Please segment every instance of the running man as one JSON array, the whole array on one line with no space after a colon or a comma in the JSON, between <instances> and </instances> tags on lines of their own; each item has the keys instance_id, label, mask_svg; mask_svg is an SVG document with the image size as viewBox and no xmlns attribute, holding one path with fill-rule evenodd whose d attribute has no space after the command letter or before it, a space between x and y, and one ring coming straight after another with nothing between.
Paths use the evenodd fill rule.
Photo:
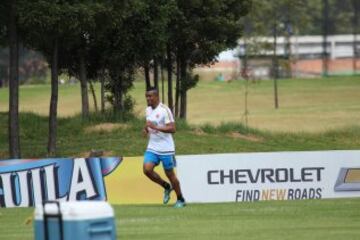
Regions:
<instances>
[{"instance_id":1,"label":"running man","mask_svg":"<svg viewBox=\"0 0 360 240\"><path fill-rule=\"evenodd\" d=\"M146 91L146 99L148 107L146 109L146 123L143 131L149 138L147 149L144 155L144 160L143 169L144 173L149 179L163 187L164 189L163 203L166 204L170 201L170 194L173 189L178 197L174 207L180 208L185 206L185 200L182 195L179 181L174 171L175 163L175 147L172 135L176 131L175 122L171 112L169 108L160 102L159 97L159 91L155 88L151 88ZM161 178L154 170L154 169L161 161L165 172L165 173L170 182L169 183Z\"/></svg>"}]
</instances>

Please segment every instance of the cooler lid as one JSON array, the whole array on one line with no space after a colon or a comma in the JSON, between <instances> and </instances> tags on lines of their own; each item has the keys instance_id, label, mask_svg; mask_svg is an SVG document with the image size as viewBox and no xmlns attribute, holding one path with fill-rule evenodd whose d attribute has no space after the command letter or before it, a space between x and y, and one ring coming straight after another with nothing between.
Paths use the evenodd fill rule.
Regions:
<instances>
[{"instance_id":1,"label":"cooler lid","mask_svg":"<svg viewBox=\"0 0 360 240\"><path fill-rule=\"evenodd\" d=\"M113 209L109 203L104 201L74 201L72 202L60 202L60 209L62 216L63 220L83 220L90 219L105 218L114 217L114 213ZM54 203L46 203L45 206L41 205L36 205L35 210L35 220L42 220L44 215L44 210L46 214L53 215L59 214L58 204Z\"/></svg>"}]
</instances>

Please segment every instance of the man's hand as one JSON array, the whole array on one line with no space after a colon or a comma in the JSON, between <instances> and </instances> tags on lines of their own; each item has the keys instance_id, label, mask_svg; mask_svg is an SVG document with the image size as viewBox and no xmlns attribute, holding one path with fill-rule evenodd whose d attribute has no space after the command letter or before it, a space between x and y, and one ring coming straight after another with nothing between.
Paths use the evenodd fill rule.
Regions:
<instances>
[{"instance_id":1,"label":"man's hand","mask_svg":"<svg viewBox=\"0 0 360 240\"><path fill-rule=\"evenodd\" d=\"M146 126L146 127L150 128L156 132L160 132L169 133L175 133L176 131L175 123L173 122L171 122L167 124L164 126L158 126L149 121L147 121Z\"/></svg>"},{"instance_id":2,"label":"man's hand","mask_svg":"<svg viewBox=\"0 0 360 240\"><path fill-rule=\"evenodd\" d=\"M147 121L146 123L146 127L148 127L154 130L158 130L157 126L152 123L151 121Z\"/></svg>"},{"instance_id":3,"label":"man's hand","mask_svg":"<svg viewBox=\"0 0 360 240\"><path fill-rule=\"evenodd\" d=\"M147 136L149 132L147 127L146 125L143 129L143 136L146 137Z\"/></svg>"}]
</instances>

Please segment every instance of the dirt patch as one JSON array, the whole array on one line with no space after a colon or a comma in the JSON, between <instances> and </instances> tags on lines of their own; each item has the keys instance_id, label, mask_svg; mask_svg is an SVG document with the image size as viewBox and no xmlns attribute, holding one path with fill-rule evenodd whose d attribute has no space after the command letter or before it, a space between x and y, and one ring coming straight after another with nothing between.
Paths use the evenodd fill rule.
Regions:
<instances>
[{"instance_id":1,"label":"dirt patch","mask_svg":"<svg viewBox=\"0 0 360 240\"><path fill-rule=\"evenodd\" d=\"M198 136L204 136L208 134L206 133L200 128L195 128L193 131L194 134Z\"/></svg>"},{"instance_id":2,"label":"dirt patch","mask_svg":"<svg viewBox=\"0 0 360 240\"><path fill-rule=\"evenodd\" d=\"M227 135L233 138L247 140L245 141L258 142L262 142L265 140L261 137L259 137L251 134L247 135L242 134L238 132L231 132L228 134Z\"/></svg>"},{"instance_id":3,"label":"dirt patch","mask_svg":"<svg viewBox=\"0 0 360 240\"><path fill-rule=\"evenodd\" d=\"M85 128L85 133L105 132L111 132L118 129L125 129L129 128L129 126L128 124L114 123L103 123L96 125Z\"/></svg>"}]
</instances>

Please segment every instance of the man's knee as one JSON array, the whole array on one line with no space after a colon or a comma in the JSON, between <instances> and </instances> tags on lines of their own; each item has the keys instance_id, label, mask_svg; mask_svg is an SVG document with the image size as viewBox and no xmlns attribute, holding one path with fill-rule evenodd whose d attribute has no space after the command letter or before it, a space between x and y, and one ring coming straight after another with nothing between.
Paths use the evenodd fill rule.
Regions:
<instances>
[{"instance_id":1,"label":"man's knee","mask_svg":"<svg viewBox=\"0 0 360 240\"><path fill-rule=\"evenodd\" d=\"M151 175L153 171L153 168L144 166L143 169L143 173L147 176Z\"/></svg>"}]
</instances>

